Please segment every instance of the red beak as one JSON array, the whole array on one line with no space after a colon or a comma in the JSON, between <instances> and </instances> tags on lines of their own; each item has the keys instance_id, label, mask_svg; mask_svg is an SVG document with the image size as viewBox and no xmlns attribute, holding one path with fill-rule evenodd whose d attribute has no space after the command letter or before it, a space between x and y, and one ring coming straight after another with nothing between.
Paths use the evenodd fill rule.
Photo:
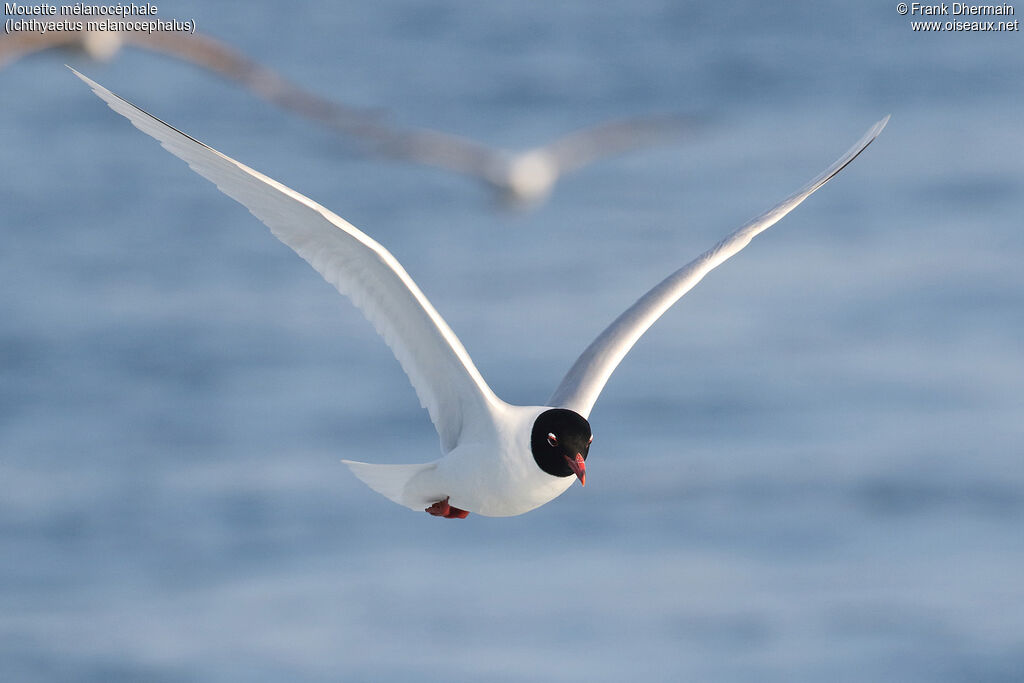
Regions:
<instances>
[{"instance_id":1,"label":"red beak","mask_svg":"<svg viewBox=\"0 0 1024 683\"><path fill-rule=\"evenodd\" d=\"M569 466L578 478L582 486L585 486L586 474L585 462L581 454L577 453L574 460L568 456L564 456Z\"/></svg>"}]
</instances>

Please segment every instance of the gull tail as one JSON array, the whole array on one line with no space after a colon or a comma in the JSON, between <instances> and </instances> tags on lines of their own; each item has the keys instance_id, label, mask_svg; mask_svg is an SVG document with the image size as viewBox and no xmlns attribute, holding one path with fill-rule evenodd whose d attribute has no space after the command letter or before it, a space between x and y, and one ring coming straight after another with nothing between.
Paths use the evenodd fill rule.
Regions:
<instances>
[{"instance_id":1,"label":"gull tail","mask_svg":"<svg viewBox=\"0 0 1024 683\"><path fill-rule=\"evenodd\" d=\"M409 484L417 475L436 469L436 462L404 465L373 464L347 460L342 460L357 477L370 488L396 503L415 511L421 511L433 502L417 492L410 490Z\"/></svg>"}]
</instances>

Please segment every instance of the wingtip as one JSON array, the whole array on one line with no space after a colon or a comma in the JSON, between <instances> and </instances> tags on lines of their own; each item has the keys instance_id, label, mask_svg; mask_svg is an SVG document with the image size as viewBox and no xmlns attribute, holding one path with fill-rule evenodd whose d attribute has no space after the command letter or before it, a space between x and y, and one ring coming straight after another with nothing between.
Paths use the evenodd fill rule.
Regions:
<instances>
[{"instance_id":1,"label":"wingtip","mask_svg":"<svg viewBox=\"0 0 1024 683\"><path fill-rule=\"evenodd\" d=\"M849 150L845 156L835 163L833 167L817 181L808 186L815 190L837 174L865 150L880 134L888 123L891 115L887 114L864 133L861 139Z\"/></svg>"},{"instance_id":2,"label":"wingtip","mask_svg":"<svg viewBox=\"0 0 1024 683\"><path fill-rule=\"evenodd\" d=\"M857 154L873 142L882 132L890 120L891 114L888 114L875 123L865 134L859 144L861 146Z\"/></svg>"},{"instance_id":3,"label":"wingtip","mask_svg":"<svg viewBox=\"0 0 1024 683\"><path fill-rule=\"evenodd\" d=\"M74 68L69 65L65 64L65 67L69 69L73 74L88 85L95 91L102 90L106 90L97 83L86 76L79 72Z\"/></svg>"},{"instance_id":4,"label":"wingtip","mask_svg":"<svg viewBox=\"0 0 1024 683\"><path fill-rule=\"evenodd\" d=\"M886 114L882 119L877 122L873 128L874 137L881 133L888 123L891 117L891 114Z\"/></svg>"}]
</instances>

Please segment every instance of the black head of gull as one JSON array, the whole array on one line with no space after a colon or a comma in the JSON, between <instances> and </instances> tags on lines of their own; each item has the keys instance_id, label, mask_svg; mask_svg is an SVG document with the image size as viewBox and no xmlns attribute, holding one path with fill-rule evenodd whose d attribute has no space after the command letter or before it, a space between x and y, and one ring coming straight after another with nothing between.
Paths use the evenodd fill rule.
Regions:
<instances>
[{"instance_id":1,"label":"black head of gull","mask_svg":"<svg viewBox=\"0 0 1024 683\"><path fill-rule=\"evenodd\" d=\"M540 414L534 423L531 436L531 450L535 461L542 471L557 477L578 476L581 485L585 485L586 472L585 463L593 437L589 422L579 414L569 409L551 409Z\"/></svg>"}]
</instances>

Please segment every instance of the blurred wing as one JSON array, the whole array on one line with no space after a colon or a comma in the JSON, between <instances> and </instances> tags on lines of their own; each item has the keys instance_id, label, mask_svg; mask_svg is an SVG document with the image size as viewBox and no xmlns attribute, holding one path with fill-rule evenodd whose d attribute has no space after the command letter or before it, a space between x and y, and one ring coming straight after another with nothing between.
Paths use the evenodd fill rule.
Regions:
<instances>
[{"instance_id":1,"label":"blurred wing","mask_svg":"<svg viewBox=\"0 0 1024 683\"><path fill-rule=\"evenodd\" d=\"M508 190L510 183L510 175L512 160L533 154L552 159L559 173L571 171L598 159L661 143L691 128L693 122L678 115L624 119L608 122L569 134L545 146L514 154L457 135L424 128L405 128L381 125L371 122L364 125L340 126L343 131L371 142L377 154L388 157L441 168L477 178L500 190Z\"/></svg>"},{"instance_id":2,"label":"blurred wing","mask_svg":"<svg viewBox=\"0 0 1024 683\"><path fill-rule=\"evenodd\" d=\"M137 128L158 140L165 149L187 162L192 169L217 185L220 190L242 204L269 227L273 234L313 266L324 278L352 300L376 328L400 362L439 433L445 453L454 447L465 429L490 416L489 408L499 401L487 385L459 340L399 263L386 249L338 216L304 196L230 158L160 121L75 71L114 111L128 118Z\"/></svg>"},{"instance_id":3,"label":"blurred wing","mask_svg":"<svg viewBox=\"0 0 1024 683\"><path fill-rule=\"evenodd\" d=\"M81 44L81 33L72 31L57 31L42 33L35 31L16 31L0 37L0 67L17 60L32 53L52 48L73 45Z\"/></svg>"},{"instance_id":4,"label":"blurred wing","mask_svg":"<svg viewBox=\"0 0 1024 683\"><path fill-rule=\"evenodd\" d=\"M379 113L346 106L317 96L293 84L272 70L264 67L232 47L207 36L175 32L156 32L150 33L126 32L122 34L126 43L133 46L165 54L217 73L221 76L239 83L259 96L281 107L317 121L332 124L366 120L379 117Z\"/></svg>"},{"instance_id":5,"label":"blurred wing","mask_svg":"<svg viewBox=\"0 0 1024 683\"><path fill-rule=\"evenodd\" d=\"M694 122L686 117L675 115L635 117L610 121L571 133L542 148L556 159L560 173L569 172L603 158L623 154L637 149L656 146L678 137L693 128Z\"/></svg>"},{"instance_id":6,"label":"blurred wing","mask_svg":"<svg viewBox=\"0 0 1024 683\"><path fill-rule=\"evenodd\" d=\"M680 298L699 282L705 275L749 244L751 239L774 224L837 174L863 151L880 133L888 121L888 116L872 127L852 148L825 171L797 192L743 226L696 259L668 277L638 300L597 337L577 360L548 401L548 405L572 409L584 416L588 415L611 374L630 349L651 325Z\"/></svg>"},{"instance_id":7,"label":"blurred wing","mask_svg":"<svg viewBox=\"0 0 1024 683\"><path fill-rule=\"evenodd\" d=\"M502 152L464 137L424 128L403 128L371 124L349 128L346 131L371 141L374 145L374 151L383 156L436 167L473 177L500 187L504 181L503 170L505 166L506 155Z\"/></svg>"}]
</instances>

